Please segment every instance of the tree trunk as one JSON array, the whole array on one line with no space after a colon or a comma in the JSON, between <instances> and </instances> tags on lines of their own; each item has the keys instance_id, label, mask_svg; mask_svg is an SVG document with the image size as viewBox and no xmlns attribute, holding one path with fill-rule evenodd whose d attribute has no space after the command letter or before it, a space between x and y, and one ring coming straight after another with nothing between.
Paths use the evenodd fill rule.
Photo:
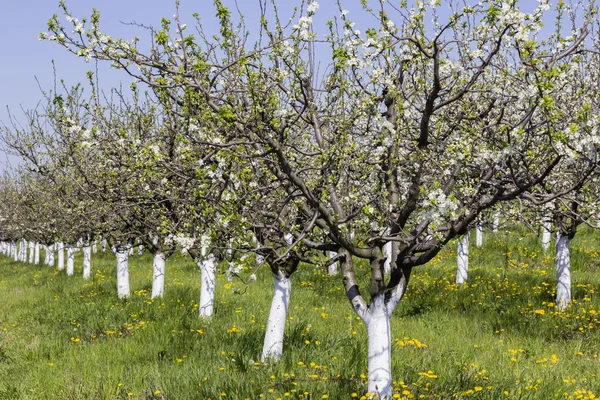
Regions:
<instances>
[{"instance_id":1,"label":"tree trunk","mask_svg":"<svg viewBox=\"0 0 600 400\"><path fill-rule=\"evenodd\" d=\"M63 242L59 242L57 243L58 261L58 270L64 270L65 267L64 262L64 244Z\"/></svg>"},{"instance_id":2,"label":"tree trunk","mask_svg":"<svg viewBox=\"0 0 600 400\"><path fill-rule=\"evenodd\" d=\"M383 247L383 251L385 259L384 264L384 274L389 275L391 271L392 254L393 248L393 242L387 242Z\"/></svg>"},{"instance_id":3,"label":"tree trunk","mask_svg":"<svg viewBox=\"0 0 600 400\"><path fill-rule=\"evenodd\" d=\"M368 309L368 318L366 318L366 325L368 337L368 391L373 394L378 394L380 399L391 398L392 394L391 359L390 311L388 312L383 293L375 297Z\"/></svg>"},{"instance_id":4,"label":"tree trunk","mask_svg":"<svg viewBox=\"0 0 600 400\"><path fill-rule=\"evenodd\" d=\"M117 280L118 298L125 298L130 296L129 280L128 267L128 259L129 247L119 247L115 249L117 261Z\"/></svg>"},{"instance_id":5,"label":"tree trunk","mask_svg":"<svg viewBox=\"0 0 600 400\"><path fill-rule=\"evenodd\" d=\"M89 243L85 243L83 249L83 279L89 279L91 275L91 248Z\"/></svg>"},{"instance_id":6,"label":"tree trunk","mask_svg":"<svg viewBox=\"0 0 600 400\"><path fill-rule=\"evenodd\" d=\"M551 230L552 224L550 219L548 218L544 218L542 229L543 230L542 235L542 248L545 253L549 248L550 243L551 239Z\"/></svg>"},{"instance_id":7,"label":"tree trunk","mask_svg":"<svg viewBox=\"0 0 600 400\"><path fill-rule=\"evenodd\" d=\"M74 249L72 246L68 246L67 249L67 262L66 273L69 277L70 276L74 274Z\"/></svg>"},{"instance_id":8,"label":"tree trunk","mask_svg":"<svg viewBox=\"0 0 600 400\"><path fill-rule=\"evenodd\" d=\"M54 267L55 260L54 253L54 249L55 245L53 244L49 246L46 246L46 251L48 260L47 265Z\"/></svg>"},{"instance_id":9,"label":"tree trunk","mask_svg":"<svg viewBox=\"0 0 600 400\"><path fill-rule=\"evenodd\" d=\"M291 277L287 278L281 271L277 274L273 274L274 282L274 291L268 320L265 335L261 360L265 362L269 360L276 361L280 359L282 355L284 333L287 317L287 313L291 292Z\"/></svg>"},{"instance_id":10,"label":"tree trunk","mask_svg":"<svg viewBox=\"0 0 600 400\"><path fill-rule=\"evenodd\" d=\"M95 254L97 253L97 245L95 241L92 245L92 253Z\"/></svg>"},{"instance_id":11,"label":"tree trunk","mask_svg":"<svg viewBox=\"0 0 600 400\"><path fill-rule=\"evenodd\" d=\"M29 242L29 263L32 264L33 264L34 260L34 251L35 243L33 242Z\"/></svg>"},{"instance_id":12,"label":"tree trunk","mask_svg":"<svg viewBox=\"0 0 600 400\"><path fill-rule=\"evenodd\" d=\"M161 252L157 252L154 256L153 269L152 294L152 298L162 297L164 292L165 266L166 259L165 254Z\"/></svg>"},{"instance_id":13,"label":"tree trunk","mask_svg":"<svg viewBox=\"0 0 600 400\"><path fill-rule=\"evenodd\" d=\"M561 235L556 244L556 277L557 281L556 296L556 303L559 310L561 311L565 309L571 301L571 278L570 255L570 240L567 234L561 234Z\"/></svg>"},{"instance_id":14,"label":"tree trunk","mask_svg":"<svg viewBox=\"0 0 600 400\"><path fill-rule=\"evenodd\" d=\"M215 290L216 270L217 261L214 255L212 253L205 257L207 258L197 263L201 270L201 286L199 308L199 313L200 317L209 318L213 315L214 301ZM203 254L205 251L203 248Z\"/></svg>"},{"instance_id":15,"label":"tree trunk","mask_svg":"<svg viewBox=\"0 0 600 400\"><path fill-rule=\"evenodd\" d=\"M482 226L478 224L476 227L476 247L481 247L483 242L483 230Z\"/></svg>"},{"instance_id":16,"label":"tree trunk","mask_svg":"<svg viewBox=\"0 0 600 400\"><path fill-rule=\"evenodd\" d=\"M15 241L13 241L11 245L11 249L12 255L14 261L18 261L18 252L17 245Z\"/></svg>"},{"instance_id":17,"label":"tree trunk","mask_svg":"<svg viewBox=\"0 0 600 400\"><path fill-rule=\"evenodd\" d=\"M457 261L456 284L462 284L466 282L468 277L468 261L469 239L469 234L467 233L459 239L457 253Z\"/></svg>"},{"instance_id":18,"label":"tree trunk","mask_svg":"<svg viewBox=\"0 0 600 400\"><path fill-rule=\"evenodd\" d=\"M328 267L328 275L334 276L338 274L338 263L337 262L330 264ZM329 252L329 257L330 259L336 257L338 253L334 252Z\"/></svg>"},{"instance_id":19,"label":"tree trunk","mask_svg":"<svg viewBox=\"0 0 600 400\"><path fill-rule=\"evenodd\" d=\"M139 245L138 246L138 255L140 255L140 257L143 253L143 245L141 244Z\"/></svg>"},{"instance_id":20,"label":"tree trunk","mask_svg":"<svg viewBox=\"0 0 600 400\"><path fill-rule=\"evenodd\" d=\"M39 264L40 258L40 244L36 242L35 244L34 257L34 264Z\"/></svg>"},{"instance_id":21,"label":"tree trunk","mask_svg":"<svg viewBox=\"0 0 600 400\"><path fill-rule=\"evenodd\" d=\"M101 242L101 246L103 254L106 250L106 248L107 244L106 239L103 239Z\"/></svg>"},{"instance_id":22,"label":"tree trunk","mask_svg":"<svg viewBox=\"0 0 600 400\"><path fill-rule=\"evenodd\" d=\"M493 218L492 231L493 233L497 233L498 232L499 224L499 212L495 212Z\"/></svg>"}]
</instances>

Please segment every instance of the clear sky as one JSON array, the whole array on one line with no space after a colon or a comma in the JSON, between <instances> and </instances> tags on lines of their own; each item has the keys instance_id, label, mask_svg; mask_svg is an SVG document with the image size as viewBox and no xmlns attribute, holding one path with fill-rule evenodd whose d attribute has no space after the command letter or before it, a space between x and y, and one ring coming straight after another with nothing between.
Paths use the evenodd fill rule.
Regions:
<instances>
[{"instance_id":1,"label":"clear sky","mask_svg":"<svg viewBox=\"0 0 600 400\"><path fill-rule=\"evenodd\" d=\"M41 97L36 77L43 89L51 89L53 85L52 59L55 63L58 78L64 79L69 85L85 81L85 72L96 68L93 62L87 63L82 59L69 53L56 43L37 40L40 33L46 30L48 20L54 13L58 14L61 21L66 22L58 6L58 0L0 0L0 50L2 55L0 65L0 121L9 124L7 109L7 105L13 114L22 119L21 106L26 109L31 109L40 101ZM175 11L175 0L66 0L69 9L74 17L89 17L93 8L97 8L101 15L101 30L111 36L130 39L137 35L147 42L147 34L139 28L129 26L123 23L135 22L147 25L159 26L161 17L171 18ZM192 12L198 12L205 26L211 30L217 29L214 18L213 0L180 0L180 17L182 22L192 27L193 23ZM129 86L130 80L124 72L112 69L105 63L101 63L99 71L101 84L104 88L117 86L122 82ZM239 0L238 4L245 16L248 25L258 21L259 9L257 0ZM317 16L322 15L329 18L338 14L336 1L331 0L321 0ZM300 0L279 0L278 4L284 11L284 16L290 16L292 7L300 4ZM0 152L0 171L6 169L7 163L14 163L18 161ZM351 10L359 5L358 0L347 0L348 6ZM231 5L233 1L225 0L224 4Z\"/></svg>"}]
</instances>

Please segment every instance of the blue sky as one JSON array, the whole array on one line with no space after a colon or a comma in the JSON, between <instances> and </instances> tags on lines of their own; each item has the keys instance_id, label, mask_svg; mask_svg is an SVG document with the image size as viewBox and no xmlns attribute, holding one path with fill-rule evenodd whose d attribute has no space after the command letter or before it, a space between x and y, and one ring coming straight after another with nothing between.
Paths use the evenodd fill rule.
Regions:
<instances>
[{"instance_id":1,"label":"blue sky","mask_svg":"<svg viewBox=\"0 0 600 400\"><path fill-rule=\"evenodd\" d=\"M13 114L22 119L21 107L28 109L34 108L41 98L36 76L42 89L52 89L53 83L52 59L55 63L58 77L64 79L69 85L85 81L85 72L96 69L93 62L87 63L83 60L71 54L55 43L38 40L38 35L46 29L48 19L54 14L58 14L61 21L66 22L60 11L57 0L1 0L0 5L0 46L3 56L0 65L0 74L2 81L0 88L0 121L8 125L8 114L6 110L7 105ZM101 27L104 32L114 37L131 38L138 35L144 40L148 37L143 30L122 23L136 22L159 27L162 16L171 18L175 11L175 1L163 0L67 0L67 4L74 17L85 17L90 15L93 8L97 8L101 15ZM191 15L194 11L199 13L205 26L210 30L218 29L215 24L213 0L180 0L180 19L191 27L194 23ZM101 83L104 88L117 86L122 82L127 86L132 80L122 71L113 70L105 63L101 63L99 70ZM254 20L258 21L259 9L255 0L239 0L249 26ZM318 15L331 17L338 14L336 2L329 0L322 0ZM289 15L294 4L299 5L300 1L278 1L285 15ZM16 163L15 159L0 152L0 171L5 169L7 163ZM349 9L359 4L357 0L347 0ZM234 3L226 0L225 5Z\"/></svg>"}]
</instances>

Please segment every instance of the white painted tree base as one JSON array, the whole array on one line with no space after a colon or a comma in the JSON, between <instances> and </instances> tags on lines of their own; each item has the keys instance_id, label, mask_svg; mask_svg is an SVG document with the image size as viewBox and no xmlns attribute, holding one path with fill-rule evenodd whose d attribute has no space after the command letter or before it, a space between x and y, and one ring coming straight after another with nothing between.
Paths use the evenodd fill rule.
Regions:
<instances>
[{"instance_id":1,"label":"white painted tree base","mask_svg":"<svg viewBox=\"0 0 600 400\"><path fill-rule=\"evenodd\" d=\"M62 242L58 242L57 244L58 260L58 270L64 270L65 267L64 262L64 245Z\"/></svg>"},{"instance_id":2,"label":"white painted tree base","mask_svg":"<svg viewBox=\"0 0 600 400\"><path fill-rule=\"evenodd\" d=\"M68 245L67 250L67 260L66 273L69 277L70 276L74 274L74 248Z\"/></svg>"},{"instance_id":3,"label":"white painted tree base","mask_svg":"<svg viewBox=\"0 0 600 400\"><path fill-rule=\"evenodd\" d=\"M261 358L262 362L273 361L278 361L282 355L284 333L287 317L287 313L291 292L291 277L287 279L281 271L278 275L273 274L274 282L274 291L268 320L266 328L262 354Z\"/></svg>"},{"instance_id":4,"label":"white painted tree base","mask_svg":"<svg viewBox=\"0 0 600 400\"><path fill-rule=\"evenodd\" d=\"M152 295L153 299L157 297L162 297L164 292L165 269L166 259L165 254L161 252L157 252L154 256L153 269Z\"/></svg>"},{"instance_id":5,"label":"white painted tree base","mask_svg":"<svg viewBox=\"0 0 600 400\"><path fill-rule=\"evenodd\" d=\"M199 317L208 318L212 317L214 308L215 285L217 260L213 254L209 254L206 258L198 263L198 265L201 270L201 286L199 308Z\"/></svg>"},{"instance_id":6,"label":"white painted tree base","mask_svg":"<svg viewBox=\"0 0 600 400\"><path fill-rule=\"evenodd\" d=\"M368 310L368 317L366 320L366 325L368 337L368 391L373 394L377 394L381 400L391 398L392 394L391 355L390 315L384 300L384 296L377 296L372 302Z\"/></svg>"},{"instance_id":7,"label":"white painted tree base","mask_svg":"<svg viewBox=\"0 0 600 400\"><path fill-rule=\"evenodd\" d=\"M543 221L542 234L542 248L545 253L549 248L551 239L551 231L552 225L550 220L546 219Z\"/></svg>"},{"instance_id":8,"label":"white painted tree base","mask_svg":"<svg viewBox=\"0 0 600 400\"><path fill-rule=\"evenodd\" d=\"M469 234L466 234L459 239L457 253L457 259L456 284L462 284L466 282L468 278L468 263L469 241Z\"/></svg>"},{"instance_id":9,"label":"white painted tree base","mask_svg":"<svg viewBox=\"0 0 600 400\"><path fill-rule=\"evenodd\" d=\"M561 311L567 308L567 307L571 301L571 277L570 254L570 238L566 235L561 235L558 240L556 246L556 277L557 281L556 294L556 300L557 308Z\"/></svg>"},{"instance_id":10,"label":"white painted tree base","mask_svg":"<svg viewBox=\"0 0 600 400\"><path fill-rule=\"evenodd\" d=\"M130 296L129 278L128 269L128 258L129 248L120 248L115 251L116 256L117 260L117 282L118 298L126 298Z\"/></svg>"},{"instance_id":11,"label":"white painted tree base","mask_svg":"<svg viewBox=\"0 0 600 400\"><path fill-rule=\"evenodd\" d=\"M83 279L87 280L88 279L90 278L91 274L91 248L89 244L85 244L83 248L84 257L83 262Z\"/></svg>"}]
</instances>

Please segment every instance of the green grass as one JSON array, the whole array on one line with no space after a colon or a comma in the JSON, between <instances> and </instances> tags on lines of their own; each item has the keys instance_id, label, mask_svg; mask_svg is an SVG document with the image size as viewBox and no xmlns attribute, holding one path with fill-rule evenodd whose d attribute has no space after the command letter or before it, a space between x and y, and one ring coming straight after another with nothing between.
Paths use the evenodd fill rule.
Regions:
<instances>
[{"instance_id":1,"label":"green grass","mask_svg":"<svg viewBox=\"0 0 600 400\"><path fill-rule=\"evenodd\" d=\"M97 254L93 257L93 281L85 282L81 277L81 252L76 259L76 276L69 277L53 268L16 263L4 257L0 258L0 399L269 399L286 398L321 399L325 394L332 400L366 395L366 331L345 298L339 277L329 277L312 267L302 266L294 278L283 358L276 366L258 363L272 292L272 279L267 269L259 271L258 279L246 289L240 281L228 282L223 273L218 276L215 316L210 322L198 318L199 272L192 261L180 255L167 260L166 294L163 300L151 301L150 294L152 260L149 255L130 257L131 299L117 300L113 256ZM592 394L600 395L600 306L598 276L600 237L591 230L583 230L572 243L573 303L565 312L557 312L553 304L554 276L552 251L543 255L536 236L518 231L510 233L486 234L482 250L471 245L469 283L461 288L454 285L455 245L446 248L431 264L414 269L408 293L399 305L392 319L394 392L401 398L546 399L591 398ZM368 269L359 267L359 278L366 284Z\"/></svg>"}]
</instances>

